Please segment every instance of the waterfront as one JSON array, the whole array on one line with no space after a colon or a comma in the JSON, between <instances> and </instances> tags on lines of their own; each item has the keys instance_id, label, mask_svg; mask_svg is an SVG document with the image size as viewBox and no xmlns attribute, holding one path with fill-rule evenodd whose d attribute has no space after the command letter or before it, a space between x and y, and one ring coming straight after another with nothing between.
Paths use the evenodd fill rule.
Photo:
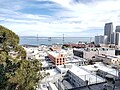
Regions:
<instances>
[{"instance_id":1,"label":"waterfront","mask_svg":"<svg viewBox=\"0 0 120 90\"><path fill-rule=\"evenodd\" d=\"M26 44L31 45L41 45L42 44L49 45L57 43L57 44L70 43L78 43L79 41L84 42L88 42L93 41L93 38L87 37L63 37L65 38L61 37L38 37L40 38L36 37L31 37L23 36L21 37L20 38L20 45Z\"/></svg>"}]
</instances>

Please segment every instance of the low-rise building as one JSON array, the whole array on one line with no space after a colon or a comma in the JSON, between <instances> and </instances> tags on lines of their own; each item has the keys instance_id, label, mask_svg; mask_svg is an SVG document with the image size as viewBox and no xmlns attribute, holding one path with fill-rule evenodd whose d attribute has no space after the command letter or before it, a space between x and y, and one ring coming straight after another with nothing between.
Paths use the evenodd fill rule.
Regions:
<instances>
[{"instance_id":1,"label":"low-rise building","mask_svg":"<svg viewBox=\"0 0 120 90\"><path fill-rule=\"evenodd\" d=\"M74 49L73 51L74 55L82 58L88 59L92 59L92 57L94 57L96 55L104 54L111 55L115 55L115 50L114 49L106 48L86 48L82 49Z\"/></svg>"},{"instance_id":2,"label":"low-rise building","mask_svg":"<svg viewBox=\"0 0 120 90\"><path fill-rule=\"evenodd\" d=\"M79 66L87 65L88 61L87 59L86 61L86 59L75 56L70 56L72 57L68 57L66 61L66 64L71 64L69 63L74 64L75 64Z\"/></svg>"},{"instance_id":3,"label":"low-rise building","mask_svg":"<svg viewBox=\"0 0 120 90\"><path fill-rule=\"evenodd\" d=\"M88 82L88 85L99 83L106 81L102 78L103 77L97 76L97 75L90 72L91 71L86 70L83 68L73 64L69 64L65 65L61 65L56 67L56 68L60 73L65 75L63 80L62 81L66 80L69 84L71 84L72 87L79 87L86 86L86 82ZM65 87L65 89L69 89L71 88L66 86L64 87L61 86L60 88L62 88L59 90L64 90Z\"/></svg>"},{"instance_id":4,"label":"low-rise building","mask_svg":"<svg viewBox=\"0 0 120 90\"><path fill-rule=\"evenodd\" d=\"M31 59L29 60L36 59L41 60L45 60L46 55L47 56L46 50L43 46L39 47L41 46L37 47L24 47L24 49L25 49L27 54L26 59L28 60ZM43 47L43 48L42 49L42 47Z\"/></svg>"},{"instance_id":5,"label":"low-rise building","mask_svg":"<svg viewBox=\"0 0 120 90\"><path fill-rule=\"evenodd\" d=\"M66 60L66 53L61 51L50 51L52 52L48 52L48 56L52 62L56 65L61 65L65 64Z\"/></svg>"},{"instance_id":6,"label":"low-rise building","mask_svg":"<svg viewBox=\"0 0 120 90\"><path fill-rule=\"evenodd\" d=\"M75 48L85 48L87 46L84 44L64 44L63 46Z\"/></svg>"},{"instance_id":7,"label":"low-rise building","mask_svg":"<svg viewBox=\"0 0 120 90\"><path fill-rule=\"evenodd\" d=\"M108 65L104 64L100 62L92 65L82 66L80 67L85 68L83 69L91 72L91 73L95 73L100 76L104 78L106 78L104 77L108 74L111 75L115 77L120 77L118 76L119 74L118 75L119 72L120 71L114 68L110 65Z\"/></svg>"},{"instance_id":8,"label":"low-rise building","mask_svg":"<svg viewBox=\"0 0 120 90\"><path fill-rule=\"evenodd\" d=\"M100 55L95 55L95 59L98 60L102 60L103 62L104 63L112 65L113 63L115 65L120 64L120 58L116 57L118 56L113 56L102 54Z\"/></svg>"}]
</instances>

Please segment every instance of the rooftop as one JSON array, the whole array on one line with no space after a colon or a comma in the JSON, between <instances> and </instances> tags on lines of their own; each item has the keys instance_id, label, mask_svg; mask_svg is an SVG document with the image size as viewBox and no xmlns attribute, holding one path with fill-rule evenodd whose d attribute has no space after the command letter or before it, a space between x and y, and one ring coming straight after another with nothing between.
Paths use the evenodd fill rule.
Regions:
<instances>
[{"instance_id":1,"label":"rooftop","mask_svg":"<svg viewBox=\"0 0 120 90\"><path fill-rule=\"evenodd\" d=\"M104 79L100 77L89 72L80 67L74 65L73 68L70 69L69 71L70 71L80 78L85 81L88 80L89 84L100 83L100 82L104 82Z\"/></svg>"},{"instance_id":2,"label":"rooftop","mask_svg":"<svg viewBox=\"0 0 120 90\"><path fill-rule=\"evenodd\" d=\"M59 51L50 51L47 53L55 57L59 56L61 54L65 54L63 55L68 54L64 51L66 50L63 50Z\"/></svg>"},{"instance_id":3,"label":"rooftop","mask_svg":"<svg viewBox=\"0 0 120 90\"><path fill-rule=\"evenodd\" d=\"M53 76L59 74L59 72L55 69L49 69L51 70L46 70L46 73L50 73L50 76Z\"/></svg>"},{"instance_id":4,"label":"rooftop","mask_svg":"<svg viewBox=\"0 0 120 90\"><path fill-rule=\"evenodd\" d=\"M67 90L105 90L103 89L105 84L107 83L105 82L102 83L94 84L93 85L89 85L89 87L86 86L80 87L69 89ZM115 84L115 89L113 90L120 90L120 81L116 81Z\"/></svg>"},{"instance_id":5,"label":"rooftop","mask_svg":"<svg viewBox=\"0 0 120 90\"><path fill-rule=\"evenodd\" d=\"M91 48L84 48L76 49L76 48L73 50L82 51L112 51L116 49L108 48L104 48L100 47L100 48L93 47Z\"/></svg>"},{"instance_id":6,"label":"rooftop","mask_svg":"<svg viewBox=\"0 0 120 90\"><path fill-rule=\"evenodd\" d=\"M102 63L97 63L93 65L82 66L80 66L86 70L91 71L97 71L99 69L105 72L109 72L107 73L111 74L115 76L118 76L118 72L116 71L117 70L108 65L106 65Z\"/></svg>"},{"instance_id":7,"label":"rooftop","mask_svg":"<svg viewBox=\"0 0 120 90\"><path fill-rule=\"evenodd\" d=\"M86 59L75 56L71 57L68 57L66 62L75 62L82 61L86 61Z\"/></svg>"}]
</instances>

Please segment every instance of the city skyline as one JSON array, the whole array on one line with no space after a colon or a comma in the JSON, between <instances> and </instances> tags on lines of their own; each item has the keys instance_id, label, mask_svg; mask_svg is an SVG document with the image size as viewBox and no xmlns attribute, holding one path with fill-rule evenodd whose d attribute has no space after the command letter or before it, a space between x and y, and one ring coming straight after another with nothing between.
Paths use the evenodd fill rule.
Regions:
<instances>
[{"instance_id":1,"label":"city skyline","mask_svg":"<svg viewBox=\"0 0 120 90\"><path fill-rule=\"evenodd\" d=\"M48 36L49 37L57 37L55 36L62 37L64 33L66 37L89 37L93 36L93 37L98 34L100 35L103 34L104 30L104 24L109 22L113 22L113 26L114 26L120 25L120 18L119 20L120 14L120 7L119 5L120 1L118 0L100 0L102 1L96 0L63 0L65 1L57 0L15 0L11 2L10 0L1 0L0 3L0 25L3 25L12 30L16 33L21 36L36 36L37 34L42 37L43 36L44 37ZM114 28L115 31L115 26Z\"/></svg>"}]
</instances>

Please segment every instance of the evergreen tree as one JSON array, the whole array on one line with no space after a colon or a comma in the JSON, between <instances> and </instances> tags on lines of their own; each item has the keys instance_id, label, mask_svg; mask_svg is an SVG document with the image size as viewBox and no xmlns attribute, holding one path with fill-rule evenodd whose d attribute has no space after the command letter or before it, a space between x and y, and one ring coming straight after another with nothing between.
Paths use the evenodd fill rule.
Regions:
<instances>
[{"instance_id":1,"label":"evergreen tree","mask_svg":"<svg viewBox=\"0 0 120 90\"><path fill-rule=\"evenodd\" d=\"M42 74L40 71L41 66L42 64L37 60L29 61L31 60L25 60L26 56L26 51L25 53L24 47L23 49L20 45L19 47L19 39L18 35L15 34L15 33L8 29L2 26L0 26L0 90L35 90L40 80L45 77L46 74ZM12 58L9 54L10 51L18 52L16 53L18 54L16 58Z\"/></svg>"}]
</instances>

